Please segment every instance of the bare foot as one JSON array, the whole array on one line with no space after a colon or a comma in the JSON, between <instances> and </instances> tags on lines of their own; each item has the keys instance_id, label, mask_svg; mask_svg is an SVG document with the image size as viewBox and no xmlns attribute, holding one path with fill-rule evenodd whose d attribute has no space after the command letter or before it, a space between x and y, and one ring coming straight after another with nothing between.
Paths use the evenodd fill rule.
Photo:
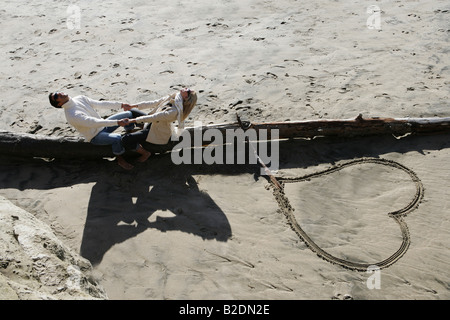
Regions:
<instances>
[{"instance_id":1,"label":"bare foot","mask_svg":"<svg viewBox=\"0 0 450 320\"><path fill-rule=\"evenodd\" d=\"M130 170L134 168L134 166L127 162L123 157L119 156L117 156L117 160L119 165L120 166L124 169L126 170Z\"/></svg>"},{"instance_id":2,"label":"bare foot","mask_svg":"<svg viewBox=\"0 0 450 320\"><path fill-rule=\"evenodd\" d=\"M144 162L151 156L151 152L148 151L141 146L138 147L137 152L141 154L141 155L137 160L137 162L143 163Z\"/></svg>"},{"instance_id":3,"label":"bare foot","mask_svg":"<svg viewBox=\"0 0 450 320\"><path fill-rule=\"evenodd\" d=\"M142 163L146 161L151 155L150 151L148 155L143 155L138 158L137 161L138 162Z\"/></svg>"}]
</instances>

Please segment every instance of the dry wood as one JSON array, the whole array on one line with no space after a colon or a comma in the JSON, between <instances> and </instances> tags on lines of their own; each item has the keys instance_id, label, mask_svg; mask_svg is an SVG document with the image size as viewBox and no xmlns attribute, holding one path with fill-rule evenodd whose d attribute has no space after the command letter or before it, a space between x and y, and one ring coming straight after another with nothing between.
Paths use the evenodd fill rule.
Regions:
<instances>
[{"instance_id":1,"label":"dry wood","mask_svg":"<svg viewBox=\"0 0 450 320\"><path fill-rule=\"evenodd\" d=\"M269 140L273 130L278 130L278 139L295 138L311 138L320 136L329 137L350 137L389 134L400 136L411 134L438 134L450 131L450 117L440 118L363 118L360 114L356 119L332 120L315 120L263 123L247 123L246 129L251 128L258 133L262 130L267 130ZM13 156L51 158L77 158L88 159L108 157L113 157L111 146L95 146L85 142L81 137L54 137L34 134L16 133L5 131L0 131L0 154ZM227 130L237 130L242 128L239 123L202 126L201 132L211 129L217 129L225 136ZM161 153L171 151L175 143L151 149L155 153ZM186 128L192 137L191 142L194 143L194 131L200 128ZM204 146L212 141L203 141Z\"/></svg>"}]
</instances>

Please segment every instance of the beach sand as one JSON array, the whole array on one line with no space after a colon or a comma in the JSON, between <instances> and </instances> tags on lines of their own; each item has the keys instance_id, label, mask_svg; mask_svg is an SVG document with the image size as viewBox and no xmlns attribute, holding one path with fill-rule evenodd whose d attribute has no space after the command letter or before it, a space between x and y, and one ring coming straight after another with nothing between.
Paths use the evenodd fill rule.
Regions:
<instances>
[{"instance_id":1,"label":"beach sand","mask_svg":"<svg viewBox=\"0 0 450 320\"><path fill-rule=\"evenodd\" d=\"M258 122L355 118L359 113L366 117L449 117L448 1L377 1L380 18L379 26L367 9L375 3L364 1L199 1L168 1L75 2L80 14L79 27L67 1L47 2L6 1L0 10L2 52L0 61L1 117L0 130L58 136L78 136L65 120L63 112L48 105L48 92L61 90L72 96L83 94L95 99L114 100L130 103L152 100L187 86L197 91L200 100L185 125L235 122L237 113L247 120ZM92 161L0 159L1 195L50 225L63 242L93 263L94 275L111 299L431 299L449 299L450 163L449 134L422 136L280 141L278 177L299 177L361 158L380 158L395 161L413 171L424 186L424 196L418 207L404 216L411 242L405 254L394 264L375 273L350 270L321 258L296 235L283 214L268 181L256 164L174 165L169 154L154 156L128 173L110 159ZM403 208L416 195L415 183L404 171L392 167L368 163L348 167L333 173L284 186L298 224L323 250L342 260L376 264L392 255L402 244L401 228L387 213Z\"/></svg>"}]
</instances>

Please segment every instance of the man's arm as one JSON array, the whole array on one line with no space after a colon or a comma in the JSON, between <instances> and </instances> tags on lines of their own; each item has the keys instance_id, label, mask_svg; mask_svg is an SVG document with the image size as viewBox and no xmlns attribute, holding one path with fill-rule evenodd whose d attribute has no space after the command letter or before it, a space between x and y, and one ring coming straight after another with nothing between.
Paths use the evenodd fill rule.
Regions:
<instances>
[{"instance_id":1,"label":"man's arm","mask_svg":"<svg viewBox=\"0 0 450 320\"><path fill-rule=\"evenodd\" d=\"M76 127L79 126L85 127L96 128L114 126L118 125L118 121L116 120L109 120L101 118L98 118L90 116L83 112L77 111L75 112L66 114L68 122L72 125Z\"/></svg>"},{"instance_id":2,"label":"man's arm","mask_svg":"<svg viewBox=\"0 0 450 320\"><path fill-rule=\"evenodd\" d=\"M101 101L92 99L88 97L86 97L86 98L91 106L94 108L105 109L119 109L125 105L124 103L115 101Z\"/></svg>"}]
</instances>

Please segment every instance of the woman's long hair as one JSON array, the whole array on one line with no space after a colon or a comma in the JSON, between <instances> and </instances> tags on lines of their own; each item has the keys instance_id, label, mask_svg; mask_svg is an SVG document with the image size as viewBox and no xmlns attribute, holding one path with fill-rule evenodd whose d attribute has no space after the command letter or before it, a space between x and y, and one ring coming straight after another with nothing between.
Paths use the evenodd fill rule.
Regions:
<instances>
[{"instance_id":1,"label":"woman's long hair","mask_svg":"<svg viewBox=\"0 0 450 320\"><path fill-rule=\"evenodd\" d=\"M195 91L191 91L189 95L188 99L184 100L183 103L183 116L182 121L184 121L189 115L195 106L197 102L197 95Z\"/></svg>"},{"instance_id":2,"label":"woman's long hair","mask_svg":"<svg viewBox=\"0 0 450 320\"><path fill-rule=\"evenodd\" d=\"M190 91L189 97L185 100L183 100L183 116L181 120L181 121L185 121L185 120L189 115L195 106L197 102L197 95L195 91ZM173 93L170 97L170 102L173 106L175 103L175 98L178 93Z\"/></svg>"}]
</instances>

